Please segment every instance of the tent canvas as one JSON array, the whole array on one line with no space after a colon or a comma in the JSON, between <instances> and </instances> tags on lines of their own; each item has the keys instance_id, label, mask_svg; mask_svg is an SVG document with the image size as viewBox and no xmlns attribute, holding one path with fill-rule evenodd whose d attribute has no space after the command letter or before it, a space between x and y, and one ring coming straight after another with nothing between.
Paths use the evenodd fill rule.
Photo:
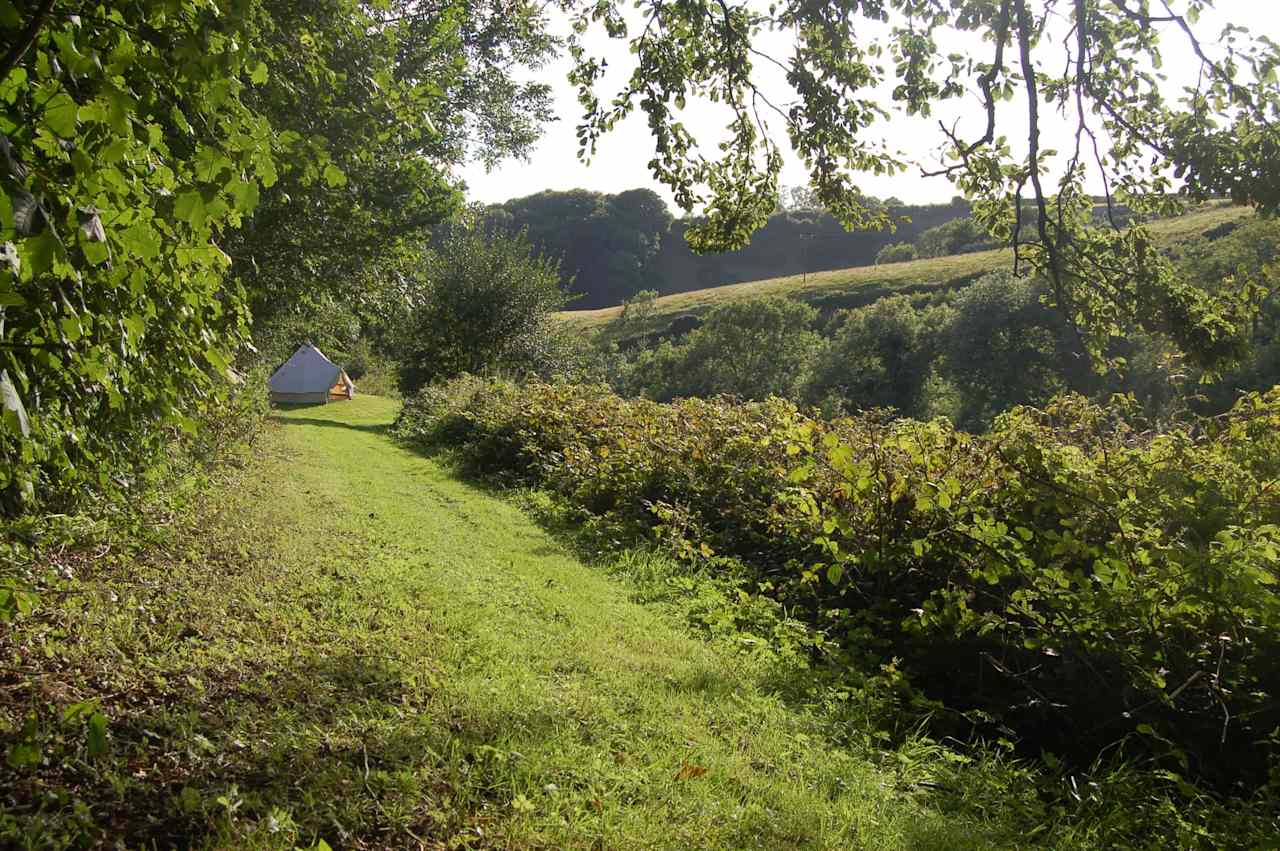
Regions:
<instances>
[{"instance_id":1,"label":"tent canvas","mask_svg":"<svg viewBox=\"0 0 1280 851\"><path fill-rule=\"evenodd\" d=\"M311 344L303 344L268 380L271 401L295 403L326 403L334 399L349 399L354 396L355 386L345 372Z\"/></svg>"}]
</instances>

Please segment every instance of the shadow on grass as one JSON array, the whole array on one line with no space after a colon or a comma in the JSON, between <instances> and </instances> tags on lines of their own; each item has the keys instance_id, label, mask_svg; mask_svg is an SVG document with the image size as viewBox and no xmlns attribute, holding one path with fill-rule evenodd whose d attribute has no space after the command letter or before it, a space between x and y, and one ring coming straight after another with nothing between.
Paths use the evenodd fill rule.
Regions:
<instances>
[{"instance_id":1,"label":"shadow on grass","mask_svg":"<svg viewBox=\"0 0 1280 851\"><path fill-rule=\"evenodd\" d=\"M284 425L301 425L314 426L352 430L379 435L389 435L390 426L386 424L360 424L308 417L285 417L273 416L272 419ZM323 407L322 406L299 406L297 407Z\"/></svg>"},{"instance_id":2,"label":"shadow on grass","mask_svg":"<svg viewBox=\"0 0 1280 851\"><path fill-rule=\"evenodd\" d=\"M547 713L491 709L430 708L433 690L416 680L412 666L374 652L299 655L280 664L253 665L199 690L185 689L146 696L127 709L115 708L110 727L111 759L85 761L80 741L46 742L39 769L16 771L0 762L0 803L32 847L72 826L90 846L108 837L139 847L296 847L323 836L333 848L446 847L460 834L492 819L491 810L505 802L517 765L501 747L513 729L533 740L551 737L561 720ZM50 787L75 791L63 813L45 794ZM499 837L496 844L478 843L466 847L504 847ZM81 811L72 817L70 801Z\"/></svg>"}]
</instances>

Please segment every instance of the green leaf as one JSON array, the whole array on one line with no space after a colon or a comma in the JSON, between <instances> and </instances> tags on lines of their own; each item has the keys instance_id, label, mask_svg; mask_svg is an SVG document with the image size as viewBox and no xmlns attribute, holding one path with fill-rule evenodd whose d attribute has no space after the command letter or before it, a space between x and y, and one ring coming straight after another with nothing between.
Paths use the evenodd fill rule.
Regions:
<instances>
[{"instance_id":1,"label":"green leaf","mask_svg":"<svg viewBox=\"0 0 1280 851\"><path fill-rule=\"evenodd\" d=\"M336 187L345 186L347 182L347 178L344 172L333 163L329 163L324 167L323 176L330 187Z\"/></svg>"},{"instance_id":2,"label":"green leaf","mask_svg":"<svg viewBox=\"0 0 1280 851\"><path fill-rule=\"evenodd\" d=\"M831 564L827 569L827 578L833 585L838 584L843 576L844 571L842 566L838 564Z\"/></svg>"},{"instance_id":3,"label":"green leaf","mask_svg":"<svg viewBox=\"0 0 1280 851\"><path fill-rule=\"evenodd\" d=\"M78 111L79 107L71 97L63 92L59 92L45 105L44 114L44 122L51 131L62 138L73 138L76 133Z\"/></svg>"},{"instance_id":4,"label":"green leaf","mask_svg":"<svg viewBox=\"0 0 1280 851\"><path fill-rule=\"evenodd\" d=\"M86 743L90 758L104 755L108 752L107 733L107 720L104 714L96 711L89 719L86 732Z\"/></svg>"},{"instance_id":5,"label":"green leaf","mask_svg":"<svg viewBox=\"0 0 1280 851\"><path fill-rule=\"evenodd\" d=\"M105 243L86 240L82 240L80 246L87 262L93 265L97 265L106 262L110 256L109 250Z\"/></svg>"},{"instance_id":6,"label":"green leaf","mask_svg":"<svg viewBox=\"0 0 1280 851\"><path fill-rule=\"evenodd\" d=\"M62 722L65 724L71 723L79 719L90 715L98 710L98 702L96 698L71 704L63 711Z\"/></svg>"},{"instance_id":7,"label":"green leaf","mask_svg":"<svg viewBox=\"0 0 1280 851\"><path fill-rule=\"evenodd\" d=\"M193 133L193 128L185 114L179 107L175 105L171 108L170 115L171 119L178 129L184 133L189 134Z\"/></svg>"},{"instance_id":8,"label":"green leaf","mask_svg":"<svg viewBox=\"0 0 1280 851\"><path fill-rule=\"evenodd\" d=\"M256 181L242 181L235 182L230 190L237 210L246 215L251 214L258 205L260 198L259 189Z\"/></svg>"},{"instance_id":9,"label":"green leaf","mask_svg":"<svg viewBox=\"0 0 1280 851\"><path fill-rule=\"evenodd\" d=\"M262 85L266 83L268 79L268 69L265 62L259 61L253 68L250 73L250 79L256 85Z\"/></svg>"},{"instance_id":10,"label":"green leaf","mask_svg":"<svg viewBox=\"0 0 1280 851\"><path fill-rule=\"evenodd\" d=\"M146 326L145 318L142 315L134 315L126 316L122 321L126 329L132 338L136 340L142 337L145 332Z\"/></svg>"},{"instance_id":11,"label":"green leaf","mask_svg":"<svg viewBox=\"0 0 1280 851\"><path fill-rule=\"evenodd\" d=\"M209 348L203 353L207 361L219 372L226 373L229 368L229 364L222 352L215 348Z\"/></svg>"},{"instance_id":12,"label":"green leaf","mask_svg":"<svg viewBox=\"0 0 1280 851\"><path fill-rule=\"evenodd\" d=\"M30 426L28 416L24 405L15 385L9 376L7 370L0 370L0 408L3 412L3 419L6 429L20 434L24 437L30 436Z\"/></svg>"},{"instance_id":13,"label":"green leaf","mask_svg":"<svg viewBox=\"0 0 1280 851\"><path fill-rule=\"evenodd\" d=\"M11 768L18 769L39 766L41 759L41 752L39 746L32 742L23 741L13 744L7 756L7 763Z\"/></svg>"},{"instance_id":14,"label":"green leaf","mask_svg":"<svg viewBox=\"0 0 1280 851\"><path fill-rule=\"evenodd\" d=\"M130 252L146 260L154 259L159 253L161 245L160 235L148 223L139 222L122 231L119 235L123 246Z\"/></svg>"},{"instance_id":15,"label":"green leaf","mask_svg":"<svg viewBox=\"0 0 1280 851\"><path fill-rule=\"evenodd\" d=\"M275 185L278 179L278 173L274 161L269 152L263 151L259 151L253 158L254 166L264 188L270 188Z\"/></svg>"},{"instance_id":16,"label":"green leaf","mask_svg":"<svg viewBox=\"0 0 1280 851\"><path fill-rule=\"evenodd\" d=\"M19 251L25 253L25 265L29 274L34 277L50 270L56 259L60 259L65 254L56 238L47 230L38 235L22 241Z\"/></svg>"},{"instance_id":17,"label":"green leaf","mask_svg":"<svg viewBox=\"0 0 1280 851\"><path fill-rule=\"evenodd\" d=\"M203 228L207 221L207 209L205 201L200 191L194 189L183 193L178 196L175 203L174 214L179 218L189 223L193 229L199 230Z\"/></svg>"},{"instance_id":18,"label":"green leaf","mask_svg":"<svg viewBox=\"0 0 1280 851\"><path fill-rule=\"evenodd\" d=\"M233 166L232 162L220 151L208 146L201 146L197 152L195 159L195 170L197 178L204 182L214 182L224 170L231 170Z\"/></svg>"}]
</instances>

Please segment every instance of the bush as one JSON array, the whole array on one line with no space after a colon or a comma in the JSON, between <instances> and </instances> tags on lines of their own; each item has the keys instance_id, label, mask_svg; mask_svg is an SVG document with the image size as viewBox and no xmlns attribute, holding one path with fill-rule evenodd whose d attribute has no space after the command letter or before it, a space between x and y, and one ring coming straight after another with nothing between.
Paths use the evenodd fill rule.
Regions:
<instances>
[{"instance_id":1,"label":"bush","mask_svg":"<svg viewBox=\"0 0 1280 851\"><path fill-rule=\"evenodd\" d=\"M843 410L892 408L906 415L916 416L924 413L927 382L937 355L937 329L946 325L950 314L946 307L934 307L917 311L908 296L894 296L881 299L868 306L845 312L828 348L821 354L806 391L807 398L814 403L839 398Z\"/></svg>"},{"instance_id":2,"label":"bush","mask_svg":"<svg viewBox=\"0 0 1280 851\"><path fill-rule=\"evenodd\" d=\"M1157 435L1126 426L1110 411L1077 397L1062 397L1043 411L1024 408L1002 415L988 435L968 435L945 424L862 416L825 421L807 416L785 401L684 400L673 404L623 400L601 387L471 382L459 387L429 389L404 408L396 431L419 446L456 446L476 471L547 488L581 513L637 535L654 534L689 561L729 558L755 576L753 592L769 594L843 646L843 665L867 672L895 660L933 711L934 730L952 735L1016 739L1026 751L1085 769L1103 756L1154 761L1164 774L1248 797L1275 772L1280 682L1280 494L1271 484L1280 473L1280 389L1244 397L1228 416L1192 421Z\"/></svg>"},{"instance_id":3,"label":"bush","mask_svg":"<svg viewBox=\"0 0 1280 851\"><path fill-rule=\"evenodd\" d=\"M1092 380L1087 363L1061 314L1044 303L1045 284L1037 280L1017 277L1006 271L987 274L956 297L950 321L939 329L939 346L944 359L940 371L956 386L963 400L957 423L969 429L986 428L997 414L1019 404L1041 404L1066 389L1084 390Z\"/></svg>"},{"instance_id":4,"label":"bush","mask_svg":"<svg viewBox=\"0 0 1280 851\"><path fill-rule=\"evenodd\" d=\"M916 246L910 243L892 243L884 246L877 254L875 260L875 265L913 261L919 257Z\"/></svg>"},{"instance_id":5,"label":"bush","mask_svg":"<svg viewBox=\"0 0 1280 851\"><path fill-rule=\"evenodd\" d=\"M557 263L534 256L524 237L490 236L471 231L452 235L440 249L432 252L415 295L416 302L405 327L398 330L393 352L400 364L401 389L408 394L431 382L452 378L464 373L509 372L520 375L546 367L555 349L553 315L567 303L567 295L561 288Z\"/></svg>"},{"instance_id":6,"label":"bush","mask_svg":"<svg viewBox=\"0 0 1280 851\"><path fill-rule=\"evenodd\" d=\"M931 258L980 251L996 247L996 243L970 216L955 219L925 231L917 238L915 245L920 258Z\"/></svg>"},{"instance_id":7,"label":"bush","mask_svg":"<svg viewBox=\"0 0 1280 851\"><path fill-rule=\"evenodd\" d=\"M635 389L657 399L727 394L746 399L762 399L773 395L796 400L823 342L811 327L817 317L816 309L797 301L774 296L730 301L711 310L702 325L688 334L681 344L666 342L653 351L640 354L633 368L630 380Z\"/></svg>"}]
</instances>

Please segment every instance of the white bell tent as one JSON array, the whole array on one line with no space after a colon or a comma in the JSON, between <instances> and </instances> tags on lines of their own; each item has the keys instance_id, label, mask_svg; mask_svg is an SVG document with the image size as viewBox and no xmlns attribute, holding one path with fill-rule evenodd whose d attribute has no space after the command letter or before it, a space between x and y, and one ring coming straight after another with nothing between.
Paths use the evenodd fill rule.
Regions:
<instances>
[{"instance_id":1,"label":"white bell tent","mask_svg":"<svg viewBox=\"0 0 1280 851\"><path fill-rule=\"evenodd\" d=\"M302 345L268 380L271 401L289 403L326 403L333 400L353 398L355 391L355 386L344 370L331 361L313 345L308 343Z\"/></svg>"}]
</instances>

